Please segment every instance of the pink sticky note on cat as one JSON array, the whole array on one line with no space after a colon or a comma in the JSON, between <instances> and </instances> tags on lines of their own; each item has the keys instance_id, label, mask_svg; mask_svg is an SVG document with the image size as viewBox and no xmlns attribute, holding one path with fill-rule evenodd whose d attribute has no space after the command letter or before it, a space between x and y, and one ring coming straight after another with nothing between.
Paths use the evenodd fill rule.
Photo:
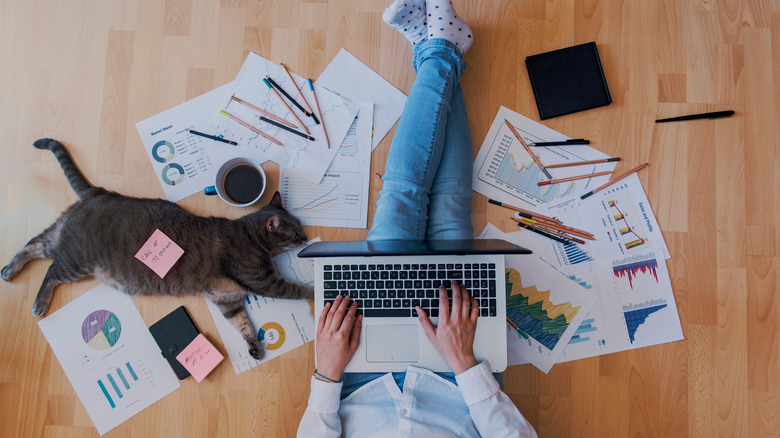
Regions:
<instances>
[{"instance_id":1,"label":"pink sticky note on cat","mask_svg":"<svg viewBox=\"0 0 780 438\"><path fill-rule=\"evenodd\" d=\"M173 266L183 254L184 250L180 247L161 231L157 229L146 242L138 252L135 257L144 263L162 278L166 275Z\"/></svg>"},{"instance_id":2,"label":"pink sticky note on cat","mask_svg":"<svg viewBox=\"0 0 780 438\"><path fill-rule=\"evenodd\" d=\"M197 382L201 382L224 358L219 352L205 337L201 332L181 353L175 357L194 378Z\"/></svg>"}]
</instances>

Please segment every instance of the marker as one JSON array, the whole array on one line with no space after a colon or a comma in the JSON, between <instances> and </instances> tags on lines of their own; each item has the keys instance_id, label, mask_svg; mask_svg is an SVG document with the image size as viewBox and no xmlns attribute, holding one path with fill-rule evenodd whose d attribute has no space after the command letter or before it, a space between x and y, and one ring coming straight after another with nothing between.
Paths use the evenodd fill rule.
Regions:
<instances>
[{"instance_id":1,"label":"marker","mask_svg":"<svg viewBox=\"0 0 780 438\"><path fill-rule=\"evenodd\" d=\"M660 119L655 121L657 123L692 120L701 119L708 119L713 120L713 119L730 117L736 113L732 110L728 110L724 111L712 112L697 114L680 116L676 117Z\"/></svg>"},{"instance_id":2,"label":"marker","mask_svg":"<svg viewBox=\"0 0 780 438\"><path fill-rule=\"evenodd\" d=\"M330 145L328 136L326 130L325 124L321 114L316 93L310 78L308 78L307 81L310 89L313 95L316 109L320 119L322 119L322 124L321 124L328 148L330 150Z\"/></svg>"},{"instance_id":3,"label":"marker","mask_svg":"<svg viewBox=\"0 0 780 438\"><path fill-rule=\"evenodd\" d=\"M238 144L234 141L219 137L207 134L194 130L191 129L187 131L194 135L199 136L213 140L222 142L233 145L237 145Z\"/></svg>"},{"instance_id":4,"label":"marker","mask_svg":"<svg viewBox=\"0 0 780 438\"><path fill-rule=\"evenodd\" d=\"M586 145L590 143L590 141L585 139L570 139L563 141L541 142L529 143L529 146L536 147L556 146L579 145Z\"/></svg>"}]
</instances>

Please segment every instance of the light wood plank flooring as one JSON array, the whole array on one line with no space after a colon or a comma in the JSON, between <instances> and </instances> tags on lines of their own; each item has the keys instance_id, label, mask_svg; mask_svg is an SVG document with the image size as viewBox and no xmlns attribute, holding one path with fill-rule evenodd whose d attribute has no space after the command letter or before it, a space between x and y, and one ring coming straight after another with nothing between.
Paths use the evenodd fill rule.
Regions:
<instances>
[{"instance_id":1,"label":"light wood plank flooring","mask_svg":"<svg viewBox=\"0 0 780 438\"><path fill-rule=\"evenodd\" d=\"M542 436L624 437L629 436L780 436L780 300L775 296L780 280L780 194L780 129L780 3L776 0L668 0L646 1L592 0L454 0L458 11L474 30L475 43L466 56L468 67L462 81L476 153L500 105L539 120L523 60L528 55L596 40L614 102L609 106L545 121L546 125L569 135L591 139L595 148L624 159L617 172L647 160L652 164L640 175L673 257L668 263L686 341L557 365L546 375L529 366L512 367L505 373L506 391ZM36 150L30 144L39 137L55 137L68 144L76 162L93 183L128 195L159 197L163 194L135 128L135 123L232 80L249 50L290 67L293 72L315 78L343 46L406 93L413 81L410 44L380 19L387 0L220 0L140 0L4 1L0 1L0 161L0 249L2 264L76 199L50 153ZM308 399L308 380L315 367L312 344L237 376L227 362L200 384L188 378L178 390L106 435L110 437L293 436ZM98 436L31 313L31 305L49 262L34 261L12 282L0 285L0 437ZM202 330L222 346L203 299L134 298L143 318L149 325L180 304L185 304ZM472 203L475 231L490 221L506 231L514 229L505 211L476 194ZM180 203L192 212L236 218L246 212L197 194ZM655 125L656 117L734 108L737 114L729 119ZM59 287L52 307L55 311L96 285L93 279ZM306 233L328 240L361 239L367 231L309 227ZM392 131L373 154L372 171L382 173ZM370 216L378 193L378 181L372 181ZM273 186L277 184L278 167L266 165Z\"/></svg>"}]
</instances>

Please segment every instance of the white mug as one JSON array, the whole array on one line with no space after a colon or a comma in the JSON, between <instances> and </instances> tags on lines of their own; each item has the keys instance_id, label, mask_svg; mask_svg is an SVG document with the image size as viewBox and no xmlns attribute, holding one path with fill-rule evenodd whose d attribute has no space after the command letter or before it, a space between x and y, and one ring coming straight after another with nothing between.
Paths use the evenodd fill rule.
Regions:
<instances>
[{"instance_id":1,"label":"white mug","mask_svg":"<svg viewBox=\"0 0 780 438\"><path fill-rule=\"evenodd\" d=\"M255 161L249 158L238 157L225 162L216 173L215 186L208 187L203 191L208 195L216 194L227 204L238 207L245 207L253 204L261 198L265 190L267 178L261 166Z\"/></svg>"}]
</instances>

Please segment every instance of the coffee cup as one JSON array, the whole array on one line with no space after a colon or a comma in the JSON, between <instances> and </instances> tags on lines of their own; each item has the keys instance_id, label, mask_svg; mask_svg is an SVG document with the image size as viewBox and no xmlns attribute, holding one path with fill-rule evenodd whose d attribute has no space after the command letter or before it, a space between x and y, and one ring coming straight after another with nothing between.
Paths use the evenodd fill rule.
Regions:
<instances>
[{"instance_id":1,"label":"coffee cup","mask_svg":"<svg viewBox=\"0 0 780 438\"><path fill-rule=\"evenodd\" d=\"M204 193L209 194L216 194L227 204L237 207L245 207L253 204L261 198L266 188L266 176L261 166L255 161L249 158L238 157L225 162L216 173L215 183L214 187L207 187Z\"/></svg>"}]
</instances>

